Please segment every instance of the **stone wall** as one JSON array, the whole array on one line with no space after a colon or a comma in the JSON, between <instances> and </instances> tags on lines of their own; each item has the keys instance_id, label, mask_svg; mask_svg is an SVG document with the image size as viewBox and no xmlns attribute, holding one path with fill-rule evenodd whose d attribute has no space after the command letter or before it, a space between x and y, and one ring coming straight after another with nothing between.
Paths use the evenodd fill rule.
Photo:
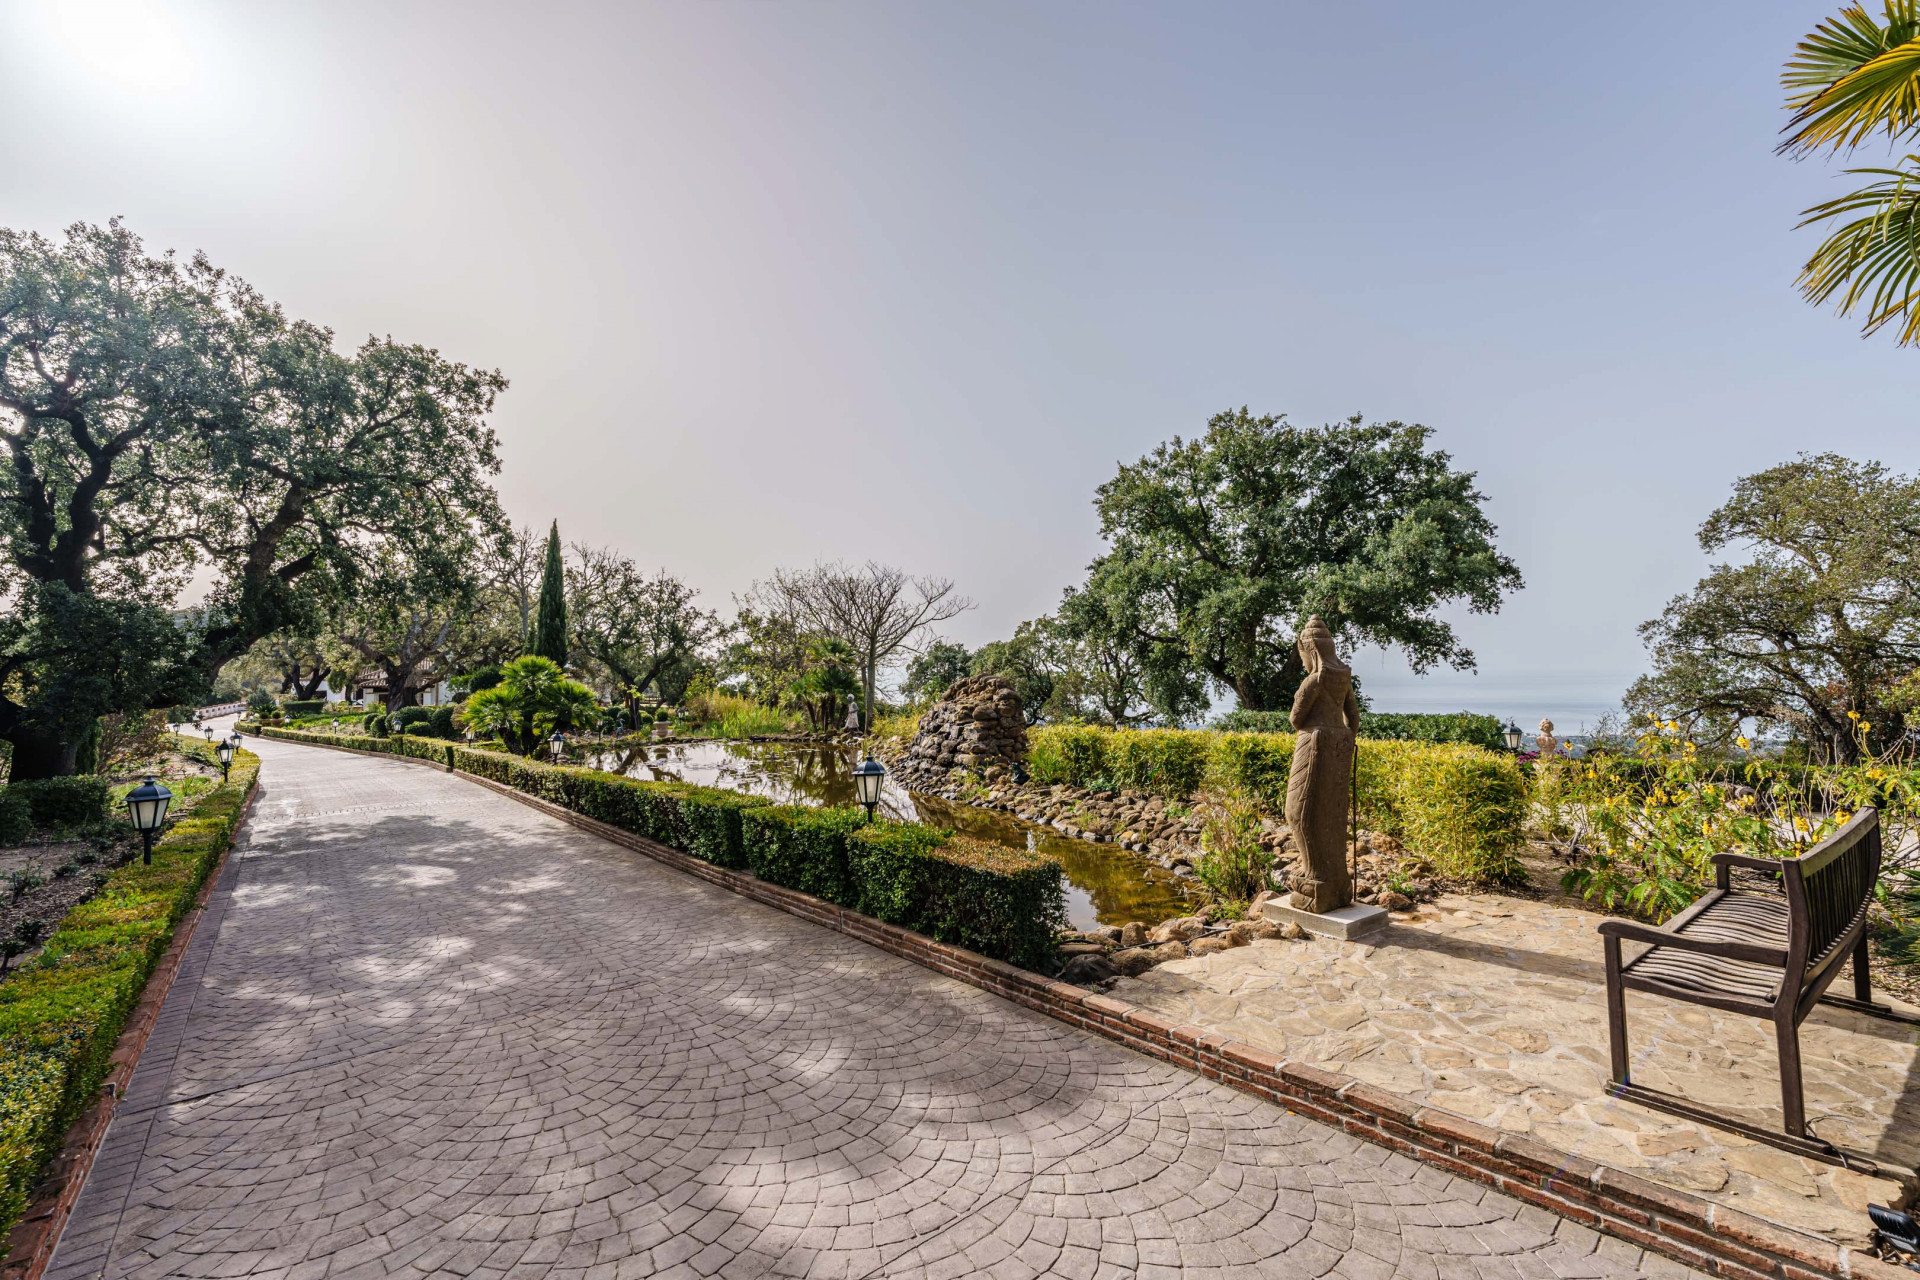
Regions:
<instances>
[{"instance_id":1,"label":"stone wall","mask_svg":"<svg viewBox=\"0 0 1920 1280\"><path fill-rule=\"evenodd\" d=\"M950 770L960 768L995 777L1026 757L1027 745L1022 701L1009 681L999 676L975 676L956 681L920 719L919 728L898 767L908 784L945 780Z\"/></svg>"}]
</instances>

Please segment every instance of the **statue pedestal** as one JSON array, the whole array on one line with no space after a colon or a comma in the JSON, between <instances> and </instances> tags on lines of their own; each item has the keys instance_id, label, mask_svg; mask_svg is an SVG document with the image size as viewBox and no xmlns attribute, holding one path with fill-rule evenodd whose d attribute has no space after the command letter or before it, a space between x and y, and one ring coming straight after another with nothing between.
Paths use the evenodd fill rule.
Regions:
<instances>
[{"instance_id":1,"label":"statue pedestal","mask_svg":"<svg viewBox=\"0 0 1920 1280\"><path fill-rule=\"evenodd\" d=\"M1389 921L1389 914L1384 908L1358 903L1325 913L1316 913L1293 906L1286 900L1287 894L1263 903L1262 912L1269 921L1276 923L1292 923L1311 934L1343 940L1362 940L1385 929Z\"/></svg>"}]
</instances>

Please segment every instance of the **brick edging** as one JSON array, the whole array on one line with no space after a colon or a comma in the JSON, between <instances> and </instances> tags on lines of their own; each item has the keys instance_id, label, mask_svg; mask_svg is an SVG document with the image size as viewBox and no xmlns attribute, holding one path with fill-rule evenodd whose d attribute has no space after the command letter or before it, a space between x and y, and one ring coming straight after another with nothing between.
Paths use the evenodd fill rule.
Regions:
<instances>
[{"instance_id":1,"label":"brick edging","mask_svg":"<svg viewBox=\"0 0 1920 1280\"><path fill-rule=\"evenodd\" d=\"M1189 1070L1532 1204L1588 1227L1729 1280L1810 1280L1817 1276L1913 1280L1913 1273L1849 1248L1620 1171L1309 1064L1288 1061L1269 1051L938 941L742 872L720 867L486 778L432 760L284 738L275 740L424 765L468 780L695 877L849 936L1160 1060Z\"/></svg>"},{"instance_id":2,"label":"brick edging","mask_svg":"<svg viewBox=\"0 0 1920 1280\"><path fill-rule=\"evenodd\" d=\"M258 792L257 772L233 826L228 844L209 871L193 903L174 928L172 939L148 978L110 1057L110 1068L94 1102L71 1124L61 1149L26 1210L6 1238L0 1280L41 1280L110 1126L119 1101L124 1095L230 854L238 844Z\"/></svg>"}]
</instances>

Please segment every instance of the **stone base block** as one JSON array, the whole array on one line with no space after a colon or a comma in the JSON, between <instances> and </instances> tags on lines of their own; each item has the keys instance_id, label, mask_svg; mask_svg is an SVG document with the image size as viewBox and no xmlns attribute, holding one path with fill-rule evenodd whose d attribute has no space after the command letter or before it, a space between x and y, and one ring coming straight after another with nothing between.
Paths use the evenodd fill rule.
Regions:
<instances>
[{"instance_id":1,"label":"stone base block","mask_svg":"<svg viewBox=\"0 0 1920 1280\"><path fill-rule=\"evenodd\" d=\"M1266 901L1262 908L1265 918L1275 923L1293 923L1311 934L1345 940L1360 940L1383 930L1389 922L1389 913L1383 908L1374 905L1356 904L1325 913L1316 913L1292 906L1284 897Z\"/></svg>"}]
</instances>

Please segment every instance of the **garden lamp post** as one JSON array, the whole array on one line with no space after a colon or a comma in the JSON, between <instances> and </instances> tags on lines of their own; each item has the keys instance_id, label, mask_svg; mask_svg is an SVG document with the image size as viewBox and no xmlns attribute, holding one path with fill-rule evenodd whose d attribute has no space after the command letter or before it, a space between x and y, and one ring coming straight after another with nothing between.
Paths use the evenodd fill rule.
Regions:
<instances>
[{"instance_id":1,"label":"garden lamp post","mask_svg":"<svg viewBox=\"0 0 1920 1280\"><path fill-rule=\"evenodd\" d=\"M563 762L566 742L565 736L557 731L551 735L548 741L554 763L558 764Z\"/></svg>"},{"instance_id":2,"label":"garden lamp post","mask_svg":"<svg viewBox=\"0 0 1920 1280\"><path fill-rule=\"evenodd\" d=\"M1504 731L1504 740L1508 749L1516 753L1520 750L1523 738L1522 732L1515 722L1511 721Z\"/></svg>"},{"instance_id":3,"label":"garden lamp post","mask_svg":"<svg viewBox=\"0 0 1920 1280\"><path fill-rule=\"evenodd\" d=\"M129 792L126 800L133 826L141 833L144 843L143 863L150 864L155 835L164 821L172 796L168 788L150 776L145 778L142 784Z\"/></svg>"},{"instance_id":4,"label":"garden lamp post","mask_svg":"<svg viewBox=\"0 0 1920 1280\"><path fill-rule=\"evenodd\" d=\"M873 757L869 748L863 760L853 771L856 798L857 802L865 807L869 824L873 821L874 812L880 797L886 773L885 767Z\"/></svg>"},{"instance_id":5,"label":"garden lamp post","mask_svg":"<svg viewBox=\"0 0 1920 1280\"><path fill-rule=\"evenodd\" d=\"M228 780L230 767L236 748L235 742L231 739L222 739L216 749L216 753L223 772L223 783Z\"/></svg>"},{"instance_id":6,"label":"garden lamp post","mask_svg":"<svg viewBox=\"0 0 1920 1280\"><path fill-rule=\"evenodd\" d=\"M206 740L209 745L213 744L215 735L212 726L208 725L204 730Z\"/></svg>"}]
</instances>

